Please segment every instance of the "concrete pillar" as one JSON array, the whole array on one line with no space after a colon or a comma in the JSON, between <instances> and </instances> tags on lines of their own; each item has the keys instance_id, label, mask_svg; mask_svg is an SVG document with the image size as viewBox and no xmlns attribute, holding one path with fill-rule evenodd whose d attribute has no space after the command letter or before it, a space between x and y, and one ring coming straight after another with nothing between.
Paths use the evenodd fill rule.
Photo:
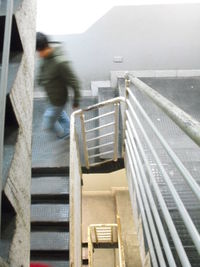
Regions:
<instances>
[{"instance_id":1,"label":"concrete pillar","mask_svg":"<svg viewBox=\"0 0 200 267\"><path fill-rule=\"evenodd\" d=\"M36 0L22 0L14 11L14 15L23 50L17 73L11 88L9 95L14 113L19 126L17 138L12 159L4 188L4 192L8 200L12 206L16 214L15 219L15 227L13 236L11 241L8 259L0 259L0 266L8 266L4 263L8 261L10 267L30 267L30 194L31 172L31 146L32 124L33 96L34 61L35 53L35 32L36 10Z\"/></svg>"}]
</instances>

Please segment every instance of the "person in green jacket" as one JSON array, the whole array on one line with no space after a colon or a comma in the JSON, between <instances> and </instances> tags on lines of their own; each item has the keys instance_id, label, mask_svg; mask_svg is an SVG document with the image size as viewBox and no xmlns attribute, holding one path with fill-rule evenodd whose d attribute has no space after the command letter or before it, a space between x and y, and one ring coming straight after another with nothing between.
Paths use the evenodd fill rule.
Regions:
<instances>
[{"instance_id":1,"label":"person in green jacket","mask_svg":"<svg viewBox=\"0 0 200 267\"><path fill-rule=\"evenodd\" d=\"M59 138L68 138L70 133L70 121L65 109L66 102L68 101L68 91L69 87L73 89L74 95L73 108L77 108L79 106L80 94L80 87L79 82L64 54L62 51L61 47L51 47L48 40L47 36L41 32L37 32L36 37L36 49L39 55L42 60L39 71L37 79L38 85L42 86L45 90L47 94L49 101L49 106L46 110L43 116L43 121L42 125L44 130L48 130L53 129Z\"/></svg>"}]
</instances>

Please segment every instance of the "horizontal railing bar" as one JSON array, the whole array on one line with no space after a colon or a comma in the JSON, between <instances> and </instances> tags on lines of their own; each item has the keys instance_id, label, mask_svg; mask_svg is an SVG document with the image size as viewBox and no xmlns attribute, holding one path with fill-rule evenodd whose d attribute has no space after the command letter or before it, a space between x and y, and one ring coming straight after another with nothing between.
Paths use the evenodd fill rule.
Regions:
<instances>
[{"instance_id":1,"label":"horizontal railing bar","mask_svg":"<svg viewBox=\"0 0 200 267\"><path fill-rule=\"evenodd\" d=\"M88 152L89 151L100 148L111 145L115 144L113 143L115 142L111 142L107 143L100 145L94 147L88 148Z\"/></svg>"},{"instance_id":2,"label":"horizontal railing bar","mask_svg":"<svg viewBox=\"0 0 200 267\"><path fill-rule=\"evenodd\" d=\"M131 89L127 89L128 92L132 99L139 109L141 113L148 123L160 141L163 146L166 150L168 154L171 158L179 170L180 171L190 187L198 199L200 200L200 187L189 172L185 167L183 164L170 147L158 130L143 108L137 100L136 98L130 90ZM131 105L129 101L128 100L130 106Z\"/></svg>"},{"instance_id":3,"label":"horizontal railing bar","mask_svg":"<svg viewBox=\"0 0 200 267\"><path fill-rule=\"evenodd\" d=\"M103 227L96 227L97 232L99 233L103 233L110 234L112 230L112 228L111 227L107 228Z\"/></svg>"},{"instance_id":4,"label":"horizontal railing bar","mask_svg":"<svg viewBox=\"0 0 200 267\"><path fill-rule=\"evenodd\" d=\"M180 214L187 229L199 253L200 253L200 236L193 222L184 205L172 182L171 181L169 176L163 166L151 142L144 129L144 128L138 118L133 108L127 100L128 104L128 108L129 107L132 114L140 129L157 163L161 172L163 176L163 178L167 185L175 202ZM129 120L132 120L128 111L126 111L127 115L128 118L129 116Z\"/></svg>"},{"instance_id":5,"label":"horizontal railing bar","mask_svg":"<svg viewBox=\"0 0 200 267\"><path fill-rule=\"evenodd\" d=\"M95 104L83 109L79 109L73 112L72 114L75 116L79 115L92 110L96 109L101 108L108 105L113 105L121 102L125 102L125 98L123 97L118 97L111 99Z\"/></svg>"},{"instance_id":6,"label":"horizontal railing bar","mask_svg":"<svg viewBox=\"0 0 200 267\"><path fill-rule=\"evenodd\" d=\"M109 229L110 230L106 229L107 230L103 229L96 229L96 231L100 234L107 234L107 235L111 234L111 231L113 230Z\"/></svg>"},{"instance_id":7,"label":"horizontal railing bar","mask_svg":"<svg viewBox=\"0 0 200 267\"><path fill-rule=\"evenodd\" d=\"M129 143L131 144L130 147L131 154L133 158L132 160L134 168L137 174L139 167L140 173L140 174L137 180L139 181L137 181L139 185L142 196L143 199L146 204L147 215L150 219L150 223L153 224L153 231L156 231L154 227L154 223L152 219L151 212L150 212L147 198L148 196L150 206L152 211L160 237L160 239L163 245L165 253L166 253L167 259L170 267L176 267L176 264L173 257L163 226L162 222L159 215L155 202L152 195L151 189L149 188L149 184L146 178L145 172L138 153L132 132L131 132L129 124L127 122L127 131L126 131ZM157 239L157 234L156 236L156 248L161 256L160 262L160 266L164 266L163 262L163 258L162 251L160 251L160 244L158 240ZM146 192L145 193L144 186L146 190Z\"/></svg>"},{"instance_id":8,"label":"horizontal railing bar","mask_svg":"<svg viewBox=\"0 0 200 267\"><path fill-rule=\"evenodd\" d=\"M142 125L138 119L136 114L132 107L129 106L132 114L134 116L135 120L139 126L148 145L160 169L164 179L172 195L177 207L186 226L198 251L200 251L200 237L198 232L185 207L176 190L167 173L163 167L163 166L155 150L152 145L150 140L147 135Z\"/></svg>"},{"instance_id":9,"label":"horizontal railing bar","mask_svg":"<svg viewBox=\"0 0 200 267\"><path fill-rule=\"evenodd\" d=\"M159 188L157 184L153 175L154 174L150 175L151 180L151 184L152 184L159 202L161 207L161 210L163 214L169 230L171 235L172 239L173 240L179 256L184 267L185 266L191 267L186 254L183 248L183 246L180 239L171 217ZM132 131L133 129L134 135L138 144L138 147L144 161L144 163L147 168L149 174L153 173L152 172L149 165L148 161L145 155L145 152L143 147L132 123L131 127ZM183 257L183 258L181 257L182 255ZM180 255L179 253L180 250Z\"/></svg>"},{"instance_id":10,"label":"horizontal railing bar","mask_svg":"<svg viewBox=\"0 0 200 267\"><path fill-rule=\"evenodd\" d=\"M101 233L100 235L97 231L98 239L101 240L99 239L103 240L101 239L107 239L112 236L112 232L108 233L109 234L105 234Z\"/></svg>"},{"instance_id":11,"label":"horizontal railing bar","mask_svg":"<svg viewBox=\"0 0 200 267\"><path fill-rule=\"evenodd\" d=\"M110 233L112 231L112 227L105 227L107 228L103 227L96 227L97 232L102 233L100 232L105 233Z\"/></svg>"},{"instance_id":12,"label":"horizontal railing bar","mask_svg":"<svg viewBox=\"0 0 200 267\"><path fill-rule=\"evenodd\" d=\"M91 168L92 167L104 164L105 163L107 163L113 161L113 159L109 159L107 160L102 161L93 163L90 164Z\"/></svg>"},{"instance_id":13,"label":"horizontal railing bar","mask_svg":"<svg viewBox=\"0 0 200 267\"><path fill-rule=\"evenodd\" d=\"M108 232L108 230L104 230L96 229L96 230L99 235L104 235L102 236L106 235L106 236L111 234L112 230L111 228Z\"/></svg>"},{"instance_id":14,"label":"horizontal railing bar","mask_svg":"<svg viewBox=\"0 0 200 267\"><path fill-rule=\"evenodd\" d=\"M112 231L109 233L102 233L104 232L101 233L97 232L98 238L101 239L106 238L104 239L109 238L112 236Z\"/></svg>"},{"instance_id":15,"label":"horizontal railing bar","mask_svg":"<svg viewBox=\"0 0 200 267\"><path fill-rule=\"evenodd\" d=\"M129 186L130 189L132 186L132 180L134 184L134 189L135 189L141 215L145 232L147 241L149 248L150 253L153 267L158 267L158 264L154 249L154 246L152 242L152 239L150 231L149 226L144 208L141 195L136 178L136 175L135 170L133 167L133 163L131 159L131 154L130 149L128 145L127 140L125 140L126 151L127 153L127 159L124 161L129 163L128 164L128 165L131 170L131 172L134 177L131 181L129 176L128 178Z\"/></svg>"},{"instance_id":16,"label":"horizontal railing bar","mask_svg":"<svg viewBox=\"0 0 200 267\"><path fill-rule=\"evenodd\" d=\"M141 91L151 98L151 100L155 103L184 131L199 147L200 145L200 122L199 122L193 118L188 114L175 105L170 101L166 98L161 95L149 86L137 78L131 77L130 75L130 79L133 84Z\"/></svg>"},{"instance_id":17,"label":"horizontal railing bar","mask_svg":"<svg viewBox=\"0 0 200 267\"><path fill-rule=\"evenodd\" d=\"M96 230L97 233L99 237L107 237L112 235L112 230L113 232L112 228L110 232L100 232Z\"/></svg>"},{"instance_id":18,"label":"horizontal railing bar","mask_svg":"<svg viewBox=\"0 0 200 267\"><path fill-rule=\"evenodd\" d=\"M110 232L111 228L112 227L105 225L107 226L96 226L96 229L99 230L109 230Z\"/></svg>"},{"instance_id":19,"label":"horizontal railing bar","mask_svg":"<svg viewBox=\"0 0 200 267\"><path fill-rule=\"evenodd\" d=\"M109 127L115 124L114 122L106 124L105 124L95 128L90 129L85 131L86 134L94 131L99 130L103 128Z\"/></svg>"},{"instance_id":20,"label":"horizontal railing bar","mask_svg":"<svg viewBox=\"0 0 200 267\"><path fill-rule=\"evenodd\" d=\"M108 229L107 228L105 229L96 228L97 233L100 235L110 235L112 231L112 228Z\"/></svg>"},{"instance_id":21,"label":"horizontal railing bar","mask_svg":"<svg viewBox=\"0 0 200 267\"><path fill-rule=\"evenodd\" d=\"M112 227L112 226L116 227L119 225L115 224L90 224L89 227L96 227L94 228L101 227Z\"/></svg>"},{"instance_id":22,"label":"horizontal railing bar","mask_svg":"<svg viewBox=\"0 0 200 267\"><path fill-rule=\"evenodd\" d=\"M92 159L90 158L101 157L99 156L110 154L114 152L112 149L111 151L103 152L98 154L90 155L89 158Z\"/></svg>"},{"instance_id":23,"label":"horizontal railing bar","mask_svg":"<svg viewBox=\"0 0 200 267\"><path fill-rule=\"evenodd\" d=\"M115 104L116 103L125 102L125 98L123 97L118 97L104 101L101 102L88 107L84 109L80 109L73 112L74 116L79 115L82 113L93 110L99 108L103 107L107 105Z\"/></svg>"},{"instance_id":24,"label":"horizontal railing bar","mask_svg":"<svg viewBox=\"0 0 200 267\"><path fill-rule=\"evenodd\" d=\"M96 138L87 139L86 142L89 142L93 141L106 137L111 136L109 135L114 135L114 132L112 132L107 134L106 134L95 137Z\"/></svg>"},{"instance_id":25,"label":"horizontal railing bar","mask_svg":"<svg viewBox=\"0 0 200 267\"><path fill-rule=\"evenodd\" d=\"M116 112L113 111L112 112L106 113L92 118L84 121L86 123L99 119L107 116L112 115Z\"/></svg>"}]
</instances>

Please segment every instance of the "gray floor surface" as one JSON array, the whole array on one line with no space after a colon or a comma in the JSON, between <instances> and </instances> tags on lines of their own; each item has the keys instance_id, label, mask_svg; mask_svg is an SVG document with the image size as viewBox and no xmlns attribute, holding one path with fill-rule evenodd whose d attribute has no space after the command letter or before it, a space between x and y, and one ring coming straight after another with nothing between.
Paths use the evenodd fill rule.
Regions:
<instances>
[{"instance_id":1,"label":"gray floor surface","mask_svg":"<svg viewBox=\"0 0 200 267\"><path fill-rule=\"evenodd\" d=\"M199 185L200 183L200 148L192 141L158 108L154 104L150 104L149 99L133 88L135 94L145 110L149 115L156 126L160 131L167 142L191 173ZM46 99L39 99L34 101L33 137L32 163L33 167L61 167L69 165L69 140L60 140L55 137L54 133L50 132L43 132L41 128L42 116L47 105ZM144 78L145 82L196 119L200 121L200 78ZM200 217L199 219L200 209L196 199L178 171L176 170L172 161L164 151L161 145L156 139L154 134L142 118L142 123L146 130L150 140L154 140L154 145L167 172L196 226L200 231ZM140 133L141 139L146 151L146 154L149 160L153 174L158 184L174 222L180 234L187 253L191 257L192 266L198 266L199 258L193 246L192 240L188 238L188 234L179 213L176 208L175 203L168 190L158 167L143 139ZM90 98L84 98L81 103L81 107L86 107L95 103L98 99ZM72 113L71 102L65 107L68 114ZM67 240L61 239L62 246L67 246ZM168 233L171 246L173 250L174 245L169 233ZM76 125L80 137L80 121ZM62 209L61 205L58 210L54 210L57 215ZM87 119L96 114L88 114ZM159 204L154 195L154 198L159 209ZM33 237L37 237L37 231Z\"/></svg>"},{"instance_id":2,"label":"gray floor surface","mask_svg":"<svg viewBox=\"0 0 200 267\"><path fill-rule=\"evenodd\" d=\"M47 105L46 99L43 98L34 100L33 132L32 147L32 167L60 167L69 165L69 140L61 140L55 137L55 134L51 132L44 132L41 127L42 119L42 115ZM198 120L200 120L200 78L142 78L149 85L154 88L185 111ZM190 156L200 158L200 155L196 145L192 142L169 120L158 108L153 105L149 105L149 100L139 94L137 96L141 101L145 109L151 117L153 121L162 133L163 135L172 147L176 148L178 154L183 158L190 157ZM81 109L97 102L96 98L85 97L81 102ZM71 102L65 107L68 114L72 113ZM80 130L80 123L77 123L78 132ZM182 148L188 149L182 154Z\"/></svg>"},{"instance_id":3,"label":"gray floor surface","mask_svg":"<svg viewBox=\"0 0 200 267\"><path fill-rule=\"evenodd\" d=\"M130 87L137 99L140 103L155 125L169 145L191 174L197 183L200 185L200 151L199 146L194 143L176 124L145 96L136 88ZM200 121L200 78L143 78L142 80L176 105L189 114L198 121ZM199 203L196 197L181 174L177 169L171 159L165 151L148 124L144 119L132 101L132 104L141 121L143 126L161 161L161 163L175 188L179 196L191 217L194 224L199 232L200 230L200 210ZM190 259L191 266L195 267L199 266L200 258L197 252L185 226L176 205L158 165L143 136L136 122L135 124L136 128L150 165L153 175L153 176L157 183L179 234L187 254ZM174 249L174 244L170 235L164 219L162 221L167 233L171 247L177 259L177 266L182 266L179 262L178 258ZM150 181L150 185L156 205L160 210L160 205L152 185Z\"/></svg>"},{"instance_id":4,"label":"gray floor surface","mask_svg":"<svg viewBox=\"0 0 200 267\"><path fill-rule=\"evenodd\" d=\"M48 104L46 99L39 99L34 101L34 108L33 125L32 148L32 167L64 167L69 166L69 143L70 139L65 140L57 138L53 132L49 131L42 131L42 116ZM85 97L87 98L82 99L80 104L80 108L84 108L97 102L97 98L91 98ZM66 111L69 116L72 112L71 101L66 105ZM77 127L80 133L80 123L78 123Z\"/></svg>"}]
</instances>

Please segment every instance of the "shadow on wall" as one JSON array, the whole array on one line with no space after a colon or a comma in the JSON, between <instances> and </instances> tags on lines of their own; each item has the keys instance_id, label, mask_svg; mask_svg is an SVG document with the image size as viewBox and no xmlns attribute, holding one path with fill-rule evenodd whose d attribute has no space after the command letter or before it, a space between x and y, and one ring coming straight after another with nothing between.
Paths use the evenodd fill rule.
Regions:
<instances>
[{"instance_id":1,"label":"shadow on wall","mask_svg":"<svg viewBox=\"0 0 200 267\"><path fill-rule=\"evenodd\" d=\"M3 171L3 189L4 189L6 182L15 151L15 147L17 140L19 125L17 121L11 100L10 95L12 88L14 82L18 71L22 56L23 49L18 30L16 20L13 15L11 36L10 53L9 61L8 80L6 100L6 106L4 128L4 132ZM12 241L15 228L16 228L16 214L14 209L6 196L4 192L2 194L2 224L0 246L0 257L1 257L7 260L9 256L10 245ZM0 77L1 77L3 49L4 39L5 18L5 14L2 15L3 10L1 8L0 17ZM15 9L17 3L18 5L20 1L15 1ZM2 3L5 8L5 1L4 0Z\"/></svg>"},{"instance_id":2,"label":"shadow on wall","mask_svg":"<svg viewBox=\"0 0 200 267\"><path fill-rule=\"evenodd\" d=\"M9 93L10 92L14 81L21 61L23 50L23 49L16 21L15 16L13 16L12 25L11 37L10 50L9 66L8 79L7 93ZM2 56L3 50L4 36L5 20L5 16L0 16L0 64L2 64ZM0 70L0 76L1 74L1 68Z\"/></svg>"},{"instance_id":3,"label":"shadow on wall","mask_svg":"<svg viewBox=\"0 0 200 267\"><path fill-rule=\"evenodd\" d=\"M2 195L2 227L1 231L0 248L0 257L1 257L6 260L8 260L9 254L10 244L13 238L14 233L16 226L16 215L15 211L4 193Z\"/></svg>"},{"instance_id":4,"label":"shadow on wall","mask_svg":"<svg viewBox=\"0 0 200 267\"><path fill-rule=\"evenodd\" d=\"M15 16L13 16L12 25L11 37L10 52L9 64L8 79L7 91L6 102L5 125L4 136L4 154L3 177L3 187L5 186L7 177L13 157L15 149L15 145L17 140L19 126L15 114L10 97L10 93L17 74L22 57L23 49L16 22ZM2 63L3 46L4 38L5 16L0 16L0 57ZM0 73L1 76L1 70Z\"/></svg>"}]
</instances>

